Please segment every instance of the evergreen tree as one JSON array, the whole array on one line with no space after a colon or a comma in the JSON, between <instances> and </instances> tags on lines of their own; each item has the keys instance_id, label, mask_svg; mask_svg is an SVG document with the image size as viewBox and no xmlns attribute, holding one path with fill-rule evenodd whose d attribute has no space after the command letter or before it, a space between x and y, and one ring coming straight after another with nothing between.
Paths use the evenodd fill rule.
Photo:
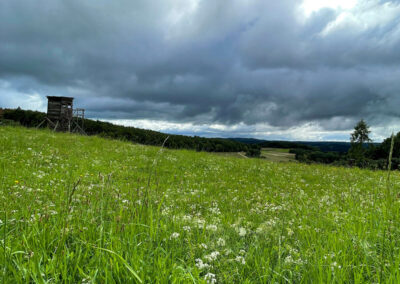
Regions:
<instances>
[{"instance_id":1,"label":"evergreen tree","mask_svg":"<svg viewBox=\"0 0 400 284\"><path fill-rule=\"evenodd\" d=\"M364 159L365 161L365 151L364 144L372 142L372 141L369 137L370 132L369 127L366 122L362 119L356 124L354 128L354 132L352 133L350 138L351 146L349 153L350 158L355 159L357 164L362 166Z\"/></svg>"}]
</instances>

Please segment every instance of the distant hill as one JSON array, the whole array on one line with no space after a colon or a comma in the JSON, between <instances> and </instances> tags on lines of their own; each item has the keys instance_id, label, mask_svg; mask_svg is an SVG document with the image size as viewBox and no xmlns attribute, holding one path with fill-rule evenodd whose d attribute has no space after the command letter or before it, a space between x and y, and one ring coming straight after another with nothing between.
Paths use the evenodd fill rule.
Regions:
<instances>
[{"instance_id":1,"label":"distant hill","mask_svg":"<svg viewBox=\"0 0 400 284\"><path fill-rule=\"evenodd\" d=\"M229 138L227 139L231 140L247 144L259 144L263 142L265 142L268 140L263 140L252 138Z\"/></svg>"},{"instance_id":2,"label":"distant hill","mask_svg":"<svg viewBox=\"0 0 400 284\"><path fill-rule=\"evenodd\" d=\"M318 148L321 152L337 152L344 153L349 150L351 145L350 142L340 142L326 141L320 142L298 141L275 141L263 140L252 138L230 138L231 140L244 143L253 145L256 144L260 145L261 147L280 148L303 149L314 149ZM372 143L376 146L380 145L380 143Z\"/></svg>"},{"instance_id":3,"label":"distant hill","mask_svg":"<svg viewBox=\"0 0 400 284\"><path fill-rule=\"evenodd\" d=\"M314 147L316 147L320 149L320 151L325 152L348 152L351 146L350 142L333 142L329 141L325 142L305 142L301 141L297 143L300 143Z\"/></svg>"}]
</instances>

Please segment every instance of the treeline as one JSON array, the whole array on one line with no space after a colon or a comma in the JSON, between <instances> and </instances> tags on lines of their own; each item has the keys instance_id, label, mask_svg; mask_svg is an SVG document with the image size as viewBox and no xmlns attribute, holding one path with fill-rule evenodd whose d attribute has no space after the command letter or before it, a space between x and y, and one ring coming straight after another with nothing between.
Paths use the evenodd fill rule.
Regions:
<instances>
[{"instance_id":1,"label":"treeline","mask_svg":"<svg viewBox=\"0 0 400 284\"><path fill-rule=\"evenodd\" d=\"M289 153L291 153L295 154L295 159L301 162L311 163L311 162L328 164L332 164L341 165L346 159L346 155L345 153L337 152L324 152L317 149L312 150L308 149L290 149Z\"/></svg>"},{"instance_id":2,"label":"treeline","mask_svg":"<svg viewBox=\"0 0 400 284\"><path fill-rule=\"evenodd\" d=\"M314 151L318 151L319 149L318 147L314 147L309 145L303 144L305 143L286 141L265 141L258 144L259 145L263 148L273 148L298 149Z\"/></svg>"},{"instance_id":3,"label":"treeline","mask_svg":"<svg viewBox=\"0 0 400 284\"><path fill-rule=\"evenodd\" d=\"M98 135L104 137L129 141L146 145L154 145L161 146L169 135L169 137L164 146L173 149L189 149L198 151L215 152L246 152L246 156L256 157L260 156L260 145L250 145L226 139L218 138L207 138L195 136L194 137L181 135L171 135L155 131L117 125L110 123L96 120L84 119L84 130L89 135ZM46 117L45 113L34 111L19 109L8 109L2 110L3 119L16 122L27 127L37 127ZM44 123L42 127L47 127Z\"/></svg>"},{"instance_id":4,"label":"treeline","mask_svg":"<svg viewBox=\"0 0 400 284\"><path fill-rule=\"evenodd\" d=\"M335 152L323 152L319 150L292 149L288 152L295 154L296 160L306 163L318 163L329 164L339 166L356 166L361 168L378 169L387 169L391 138L387 138L382 145L367 147L363 158L359 159L352 157L349 153ZM392 169L400 169L400 154L398 150L393 152L392 163ZM400 131L395 138L395 142L399 148L400 146Z\"/></svg>"},{"instance_id":5,"label":"treeline","mask_svg":"<svg viewBox=\"0 0 400 284\"><path fill-rule=\"evenodd\" d=\"M369 127L362 119L355 127L355 129L351 136L350 147L347 152L324 152L318 149L291 149L289 153L294 153L297 160L301 162L312 163L320 163L345 166L356 166L361 168L378 169L387 169L392 137L386 138L381 144L373 143L369 137ZM393 137L394 141L394 144L391 163L391 169L400 169L400 131Z\"/></svg>"},{"instance_id":6,"label":"treeline","mask_svg":"<svg viewBox=\"0 0 400 284\"><path fill-rule=\"evenodd\" d=\"M258 144L263 147L270 148L275 148L298 149L303 149L314 150L318 149L323 152L340 152L347 153L351 146L352 145L348 142L319 141L318 142L310 141L273 141L263 140L251 138L228 138L235 141L242 142L248 144Z\"/></svg>"}]
</instances>

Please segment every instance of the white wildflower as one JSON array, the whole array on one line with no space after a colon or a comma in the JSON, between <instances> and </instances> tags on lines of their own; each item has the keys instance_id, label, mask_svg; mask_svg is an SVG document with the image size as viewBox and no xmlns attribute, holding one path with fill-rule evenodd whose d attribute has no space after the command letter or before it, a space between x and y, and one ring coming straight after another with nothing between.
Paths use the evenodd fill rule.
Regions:
<instances>
[{"instance_id":1,"label":"white wildflower","mask_svg":"<svg viewBox=\"0 0 400 284\"><path fill-rule=\"evenodd\" d=\"M189 221L193 218L189 215L184 215L182 218L183 221Z\"/></svg>"},{"instance_id":2,"label":"white wildflower","mask_svg":"<svg viewBox=\"0 0 400 284\"><path fill-rule=\"evenodd\" d=\"M241 227L240 227L238 231L239 236L244 237L246 234L247 233L245 228Z\"/></svg>"},{"instance_id":3,"label":"white wildflower","mask_svg":"<svg viewBox=\"0 0 400 284\"><path fill-rule=\"evenodd\" d=\"M336 261L331 264L331 268L332 270L337 267L337 268L341 269L342 268L340 264L339 266L338 264Z\"/></svg>"},{"instance_id":4,"label":"white wildflower","mask_svg":"<svg viewBox=\"0 0 400 284\"><path fill-rule=\"evenodd\" d=\"M221 238L220 237L217 241L217 245L220 246L225 246L225 240Z\"/></svg>"},{"instance_id":5,"label":"white wildflower","mask_svg":"<svg viewBox=\"0 0 400 284\"><path fill-rule=\"evenodd\" d=\"M201 229L204 227L205 221L206 220L200 219L195 219L195 223L197 223L197 227Z\"/></svg>"},{"instance_id":6,"label":"white wildflower","mask_svg":"<svg viewBox=\"0 0 400 284\"><path fill-rule=\"evenodd\" d=\"M206 228L207 230L214 231L214 232L217 231L218 227L216 225L210 224L212 225L207 225Z\"/></svg>"},{"instance_id":7,"label":"white wildflower","mask_svg":"<svg viewBox=\"0 0 400 284\"><path fill-rule=\"evenodd\" d=\"M165 207L167 208L163 208L161 214L164 216L169 215L171 210L170 209L169 207Z\"/></svg>"},{"instance_id":8,"label":"white wildflower","mask_svg":"<svg viewBox=\"0 0 400 284\"><path fill-rule=\"evenodd\" d=\"M246 264L245 259L243 256L236 256L235 261L241 263L242 265Z\"/></svg>"},{"instance_id":9,"label":"white wildflower","mask_svg":"<svg viewBox=\"0 0 400 284\"><path fill-rule=\"evenodd\" d=\"M183 226L183 230L189 232L191 231L191 227L189 226Z\"/></svg>"},{"instance_id":10,"label":"white wildflower","mask_svg":"<svg viewBox=\"0 0 400 284\"><path fill-rule=\"evenodd\" d=\"M205 259L211 262L217 259L220 254L218 251L215 251L210 254L203 257L205 258Z\"/></svg>"},{"instance_id":11,"label":"white wildflower","mask_svg":"<svg viewBox=\"0 0 400 284\"><path fill-rule=\"evenodd\" d=\"M225 251L225 255L228 256L232 253L234 252L230 249L226 249Z\"/></svg>"},{"instance_id":12,"label":"white wildflower","mask_svg":"<svg viewBox=\"0 0 400 284\"><path fill-rule=\"evenodd\" d=\"M214 214L219 215L221 214L220 209L216 206L214 207L209 208L209 211Z\"/></svg>"},{"instance_id":13,"label":"white wildflower","mask_svg":"<svg viewBox=\"0 0 400 284\"><path fill-rule=\"evenodd\" d=\"M217 282L216 277L215 279L215 274L211 273L207 273L204 277L204 278L207 282L208 283L212 284Z\"/></svg>"},{"instance_id":14,"label":"white wildflower","mask_svg":"<svg viewBox=\"0 0 400 284\"><path fill-rule=\"evenodd\" d=\"M175 232L171 234L170 239L170 240L179 238L180 234L176 232Z\"/></svg>"},{"instance_id":15,"label":"white wildflower","mask_svg":"<svg viewBox=\"0 0 400 284\"><path fill-rule=\"evenodd\" d=\"M286 256L286 257L284 261L285 263L289 264L294 263L294 260L292 256L290 255Z\"/></svg>"},{"instance_id":16,"label":"white wildflower","mask_svg":"<svg viewBox=\"0 0 400 284\"><path fill-rule=\"evenodd\" d=\"M195 260L196 264L195 264L197 268L202 269L206 269L210 267L210 265L208 264L203 262L202 259L199 258Z\"/></svg>"},{"instance_id":17,"label":"white wildflower","mask_svg":"<svg viewBox=\"0 0 400 284\"><path fill-rule=\"evenodd\" d=\"M206 244L202 243L198 246L203 249L207 249L208 247Z\"/></svg>"}]
</instances>

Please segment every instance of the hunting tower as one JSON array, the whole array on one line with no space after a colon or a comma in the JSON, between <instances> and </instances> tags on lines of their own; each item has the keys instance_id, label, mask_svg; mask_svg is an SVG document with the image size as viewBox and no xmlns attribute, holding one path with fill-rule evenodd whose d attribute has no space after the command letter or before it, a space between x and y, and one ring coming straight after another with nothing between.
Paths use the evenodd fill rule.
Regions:
<instances>
[{"instance_id":1,"label":"hunting tower","mask_svg":"<svg viewBox=\"0 0 400 284\"><path fill-rule=\"evenodd\" d=\"M45 118L37 127L37 128L41 127L45 123L55 131L60 131L77 132L82 134L86 134L83 128L84 121L85 119L84 114L85 110L80 108L76 109L73 109L73 97L47 96L48 102L47 114Z\"/></svg>"},{"instance_id":2,"label":"hunting tower","mask_svg":"<svg viewBox=\"0 0 400 284\"><path fill-rule=\"evenodd\" d=\"M48 100L47 118L56 125L54 127L61 131L71 131L71 124L73 117L73 99L75 98L69 97L47 96Z\"/></svg>"}]
</instances>

